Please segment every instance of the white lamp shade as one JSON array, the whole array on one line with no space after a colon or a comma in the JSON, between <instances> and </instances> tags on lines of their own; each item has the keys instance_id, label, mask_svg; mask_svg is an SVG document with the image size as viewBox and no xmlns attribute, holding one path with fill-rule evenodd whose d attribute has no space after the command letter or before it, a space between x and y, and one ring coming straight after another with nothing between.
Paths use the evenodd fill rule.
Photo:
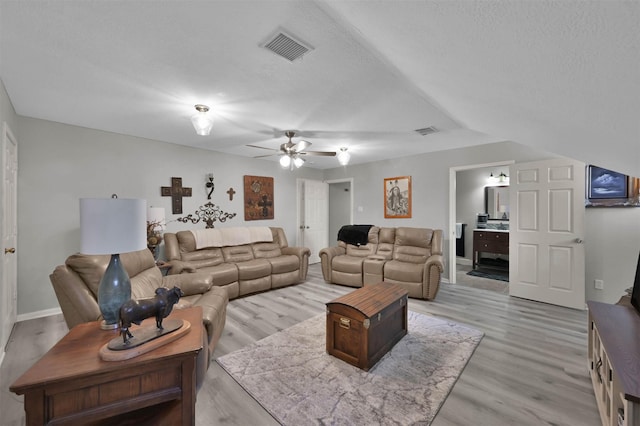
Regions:
<instances>
[{"instance_id":1,"label":"white lamp shade","mask_svg":"<svg viewBox=\"0 0 640 426\"><path fill-rule=\"evenodd\" d=\"M140 199L126 199L110 198L106 199L90 198L82 198L80 204L81 253L94 255L117 254L141 250L147 247L146 222L146 200Z\"/></svg>"},{"instance_id":2,"label":"white lamp shade","mask_svg":"<svg viewBox=\"0 0 640 426\"><path fill-rule=\"evenodd\" d=\"M284 168L289 167L291 163L291 158L290 156L285 154L286 155L281 156L280 161L279 159L280 165Z\"/></svg>"},{"instance_id":3,"label":"white lamp shade","mask_svg":"<svg viewBox=\"0 0 640 426\"><path fill-rule=\"evenodd\" d=\"M337 155L337 159L338 157L339 164L343 165L343 166L348 164L350 160L350 155L347 151L347 148L341 148L341 150Z\"/></svg>"},{"instance_id":4,"label":"white lamp shade","mask_svg":"<svg viewBox=\"0 0 640 426\"><path fill-rule=\"evenodd\" d=\"M153 223L158 224L152 230L162 232L166 229L166 223L165 208L159 207L149 207L147 210L147 219L146 219L148 223Z\"/></svg>"},{"instance_id":5,"label":"white lamp shade","mask_svg":"<svg viewBox=\"0 0 640 426\"><path fill-rule=\"evenodd\" d=\"M213 125L213 121L211 117L207 115L207 112L199 112L192 116L191 120L194 127L198 135L205 136L209 135Z\"/></svg>"},{"instance_id":6,"label":"white lamp shade","mask_svg":"<svg viewBox=\"0 0 640 426\"><path fill-rule=\"evenodd\" d=\"M293 161L296 168L299 168L304 164L304 160L302 158L298 157L296 157Z\"/></svg>"}]
</instances>

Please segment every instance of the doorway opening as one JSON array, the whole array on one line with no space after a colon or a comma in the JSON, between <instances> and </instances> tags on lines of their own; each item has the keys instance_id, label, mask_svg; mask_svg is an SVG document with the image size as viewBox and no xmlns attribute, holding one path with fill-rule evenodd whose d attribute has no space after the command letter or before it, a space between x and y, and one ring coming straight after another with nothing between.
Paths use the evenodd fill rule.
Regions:
<instances>
[{"instance_id":1,"label":"doorway opening","mask_svg":"<svg viewBox=\"0 0 640 426\"><path fill-rule=\"evenodd\" d=\"M491 175L496 176L503 172L508 176L509 166L515 161L504 161L500 162L469 165L450 168L450 192L449 197L450 205L449 228L451 232L449 240L449 283L494 291L509 294L508 277L508 269L505 274L497 268L480 269L474 260L476 255L474 251L474 231L477 227L478 215L487 215L487 204L486 188L493 183L489 182ZM502 266L507 258L508 265L508 220L496 220L501 218L492 217L490 227L500 228L507 233L507 243L501 254L489 253L482 253L483 258ZM498 208L508 210L504 202Z\"/></svg>"}]
</instances>

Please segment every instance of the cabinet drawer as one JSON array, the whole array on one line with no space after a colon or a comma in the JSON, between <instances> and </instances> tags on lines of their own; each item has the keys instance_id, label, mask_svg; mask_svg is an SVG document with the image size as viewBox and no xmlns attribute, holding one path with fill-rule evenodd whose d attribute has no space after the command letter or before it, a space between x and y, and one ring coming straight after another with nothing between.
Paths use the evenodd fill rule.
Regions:
<instances>
[{"instance_id":1,"label":"cabinet drawer","mask_svg":"<svg viewBox=\"0 0 640 426\"><path fill-rule=\"evenodd\" d=\"M474 231L474 241L491 242L498 242L501 244L508 244L509 240L509 234L506 232L494 232Z\"/></svg>"}]
</instances>

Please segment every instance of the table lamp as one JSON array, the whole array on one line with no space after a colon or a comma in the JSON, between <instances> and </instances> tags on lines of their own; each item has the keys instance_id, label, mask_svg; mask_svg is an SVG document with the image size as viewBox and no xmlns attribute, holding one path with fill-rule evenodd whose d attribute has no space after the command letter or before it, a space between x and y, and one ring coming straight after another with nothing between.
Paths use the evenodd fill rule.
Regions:
<instances>
[{"instance_id":1,"label":"table lamp","mask_svg":"<svg viewBox=\"0 0 640 426\"><path fill-rule=\"evenodd\" d=\"M129 277L120 260L119 254L141 250L146 248L146 201L141 199L118 199L115 195L108 199L90 198L81 198L80 204L81 253L91 255L111 255L109 264L100 282L98 290L98 304L104 320L101 326L105 329L113 329L118 328L119 318L119 310L122 304L131 298L131 285Z\"/></svg>"}]
</instances>

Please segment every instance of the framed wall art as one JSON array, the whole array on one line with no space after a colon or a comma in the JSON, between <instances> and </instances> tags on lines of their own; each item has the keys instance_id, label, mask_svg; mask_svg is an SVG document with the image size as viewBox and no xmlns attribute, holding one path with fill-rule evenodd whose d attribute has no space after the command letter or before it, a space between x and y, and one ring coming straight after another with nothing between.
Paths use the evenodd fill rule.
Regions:
<instances>
[{"instance_id":1,"label":"framed wall art","mask_svg":"<svg viewBox=\"0 0 640 426\"><path fill-rule=\"evenodd\" d=\"M621 206L636 207L640 206L640 198L639 193L640 183L638 178L630 177L624 174L588 164L586 174L586 207L617 207Z\"/></svg>"},{"instance_id":2,"label":"framed wall art","mask_svg":"<svg viewBox=\"0 0 640 426\"><path fill-rule=\"evenodd\" d=\"M384 178L384 218L411 218L411 201L412 196L411 189L411 176L399 176L401 177Z\"/></svg>"},{"instance_id":3,"label":"framed wall art","mask_svg":"<svg viewBox=\"0 0 640 426\"><path fill-rule=\"evenodd\" d=\"M256 220L270 220L274 219L274 181L273 177L265 177L244 175L244 207L245 221Z\"/></svg>"}]
</instances>

